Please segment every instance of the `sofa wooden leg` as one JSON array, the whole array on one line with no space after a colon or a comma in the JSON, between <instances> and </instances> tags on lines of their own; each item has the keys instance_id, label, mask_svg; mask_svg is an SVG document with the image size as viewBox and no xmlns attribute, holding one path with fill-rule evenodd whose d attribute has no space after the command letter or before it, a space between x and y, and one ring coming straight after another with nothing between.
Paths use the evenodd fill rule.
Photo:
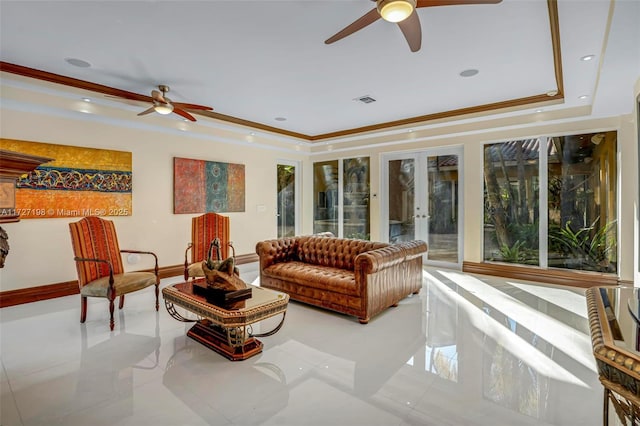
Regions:
<instances>
[{"instance_id":1,"label":"sofa wooden leg","mask_svg":"<svg viewBox=\"0 0 640 426\"><path fill-rule=\"evenodd\" d=\"M370 319L371 318L358 318L359 322L362 324L368 324L368 323Z\"/></svg>"}]
</instances>

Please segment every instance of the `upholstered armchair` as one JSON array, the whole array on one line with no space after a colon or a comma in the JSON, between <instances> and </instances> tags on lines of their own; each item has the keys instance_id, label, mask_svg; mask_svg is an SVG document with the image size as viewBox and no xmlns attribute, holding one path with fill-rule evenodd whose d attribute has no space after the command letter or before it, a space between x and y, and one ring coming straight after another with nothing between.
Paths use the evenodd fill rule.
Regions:
<instances>
[{"instance_id":1,"label":"upholstered armchair","mask_svg":"<svg viewBox=\"0 0 640 426\"><path fill-rule=\"evenodd\" d=\"M215 238L219 238L220 256L218 260L216 250L213 251L213 260L221 261L227 259L230 251L235 260L235 251L232 241L229 241L229 236L230 222L228 217L211 212L192 218L191 242L188 245L185 251L184 270L184 278L186 282L190 278L204 277L204 273L202 269L202 261L206 260L208 255L210 244ZM234 268L234 274L239 275L237 268ZM189 259L189 252L192 253Z\"/></svg>"},{"instance_id":2,"label":"upholstered armchair","mask_svg":"<svg viewBox=\"0 0 640 426\"><path fill-rule=\"evenodd\" d=\"M112 221L93 216L84 218L69 225L80 290L81 302L81 323L86 322L87 308L87 297L100 297L107 298L109 302L110 320L110 331L114 330L114 300L119 297L119 309L123 309L125 294L155 285L155 310L159 309L158 295L159 291L158 260L155 254L147 251L129 250L120 250L115 227ZM145 254L153 256L155 260L154 272L124 272L122 260L122 253L130 253Z\"/></svg>"}]
</instances>

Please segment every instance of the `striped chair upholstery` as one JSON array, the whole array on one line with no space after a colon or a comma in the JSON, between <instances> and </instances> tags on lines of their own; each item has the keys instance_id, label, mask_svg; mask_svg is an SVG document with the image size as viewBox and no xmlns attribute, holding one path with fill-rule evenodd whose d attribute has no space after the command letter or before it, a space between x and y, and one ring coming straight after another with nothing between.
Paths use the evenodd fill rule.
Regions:
<instances>
[{"instance_id":1,"label":"striped chair upholstery","mask_svg":"<svg viewBox=\"0 0 640 426\"><path fill-rule=\"evenodd\" d=\"M203 215L192 218L191 240L185 252L184 275L185 280L196 277L204 277L204 275L201 264L207 257L210 244L215 238L219 238L221 258L217 259L216 253L214 249L213 256L213 260L223 260L228 258L230 249L235 259L235 250L232 243L229 239L230 222L229 217L217 214L218 213L210 212ZM191 250L191 257L187 256Z\"/></svg>"},{"instance_id":2,"label":"striped chair upholstery","mask_svg":"<svg viewBox=\"0 0 640 426\"><path fill-rule=\"evenodd\" d=\"M155 285L156 311L159 307L158 299L159 289L158 265L157 256L152 252L133 250L120 250L115 227L112 221L90 216L69 224L81 298L81 323L85 323L87 308L87 297L103 297L109 299L110 321L110 329L114 330L114 301L116 297L120 297L119 308L123 308L125 294ZM152 255L155 260L155 267L154 272L124 272L121 253L135 253Z\"/></svg>"}]
</instances>

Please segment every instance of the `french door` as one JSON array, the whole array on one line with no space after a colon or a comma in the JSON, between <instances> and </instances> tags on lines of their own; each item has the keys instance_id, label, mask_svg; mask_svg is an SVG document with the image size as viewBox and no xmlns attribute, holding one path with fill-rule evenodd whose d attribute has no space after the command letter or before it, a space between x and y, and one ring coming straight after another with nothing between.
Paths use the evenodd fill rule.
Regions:
<instances>
[{"instance_id":1,"label":"french door","mask_svg":"<svg viewBox=\"0 0 640 426\"><path fill-rule=\"evenodd\" d=\"M462 147L448 147L430 149L417 152L385 154L382 159L382 187L381 235L389 242L399 242L417 239L426 241L429 245L424 263L460 269L462 265L462 244L463 204L460 195L462 191Z\"/></svg>"}]
</instances>

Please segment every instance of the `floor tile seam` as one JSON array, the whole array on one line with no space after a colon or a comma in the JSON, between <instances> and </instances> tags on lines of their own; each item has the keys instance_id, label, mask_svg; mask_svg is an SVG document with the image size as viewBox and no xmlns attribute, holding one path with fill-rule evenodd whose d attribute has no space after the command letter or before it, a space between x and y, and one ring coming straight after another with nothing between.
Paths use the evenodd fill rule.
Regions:
<instances>
[{"instance_id":1,"label":"floor tile seam","mask_svg":"<svg viewBox=\"0 0 640 426\"><path fill-rule=\"evenodd\" d=\"M244 407L247 409L253 409L257 412L260 405L265 406L269 409L269 401L276 396L285 393L289 396L289 390L290 389L286 388L269 394L262 398L258 401L252 401L252 407ZM241 426L246 426L246 422L244 423L237 423L242 421L243 418L244 420L249 412L245 411L232 416L231 416L229 420L231 424Z\"/></svg>"},{"instance_id":2,"label":"floor tile seam","mask_svg":"<svg viewBox=\"0 0 640 426\"><path fill-rule=\"evenodd\" d=\"M235 424L230 417L225 414L222 410L220 410L219 406L211 403L209 399L200 398L201 403L209 410L210 410L216 415L221 417L225 420L226 424L233 425ZM198 395L196 391L189 389L185 387L184 391L188 392L191 395L197 397ZM166 390L178 398L180 397L176 395L169 388L165 386ZM164 383L161 385L164 386Z\"/></svg>"},{"instance_id":3,"label":"floor tile seam","mask_svg":"<svg viewBox=\"0 0 640 426\"><path fill-rule=\"evenodd\" d=\"M282 345L278 345L279 349L283 352L301 362L305 365L311 368L315 368L327 362L331 358L330 354L325 357L321 357L321 361L315 362L311 362L306 359L302 357L296 352L286 348L283 348Z\"/></svg>"},{"instance_id":4,"label":"floor tile seam","mask_svg":"<svg viewBox=\"0 0 640 426\"><path fill-rule=\"evenodd\" d=\"M10 370L14 376L12 379L15 382L27 379L36 375L41 374L53 369L62 367L68 364L72 365L77 364L79 365L81 358L79 354L74 353L70 359L66 359L49 365L44 366L40 366L38 369L21 373L19 372L23 370L22 368L5 369L5 374L8 380L10 379L9 374ZM71 370L75 371L79 368L74 368Z\"/></svg>"},{"instance_id":5,"label":"floor tile seam","mask_svg":"<svg viewBox=\"0 0 640 426\"><path fill-rule=\"evenodd\" d=\"M22 413L17 403L11 380L5 367L4 362L1 363L2 366L4 377L6 377L6 383L8 387L8 392L11 396L11 400L15 409L20 422L20 426L24 424Z\"/></svg>"}]
</instances>

